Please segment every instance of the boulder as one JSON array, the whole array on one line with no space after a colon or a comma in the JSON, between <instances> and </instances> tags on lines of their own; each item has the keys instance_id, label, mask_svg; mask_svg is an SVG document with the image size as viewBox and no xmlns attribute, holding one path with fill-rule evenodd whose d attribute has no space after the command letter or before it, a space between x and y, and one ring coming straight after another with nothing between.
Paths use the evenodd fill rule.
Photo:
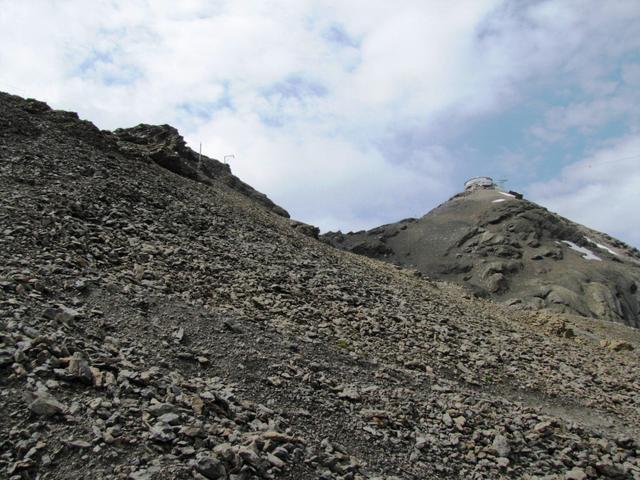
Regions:
<instances>
[{"instance_id":1,"label":"boulder","mask_svg":"<svg viewBox=\"0 0 640 480\"><path fill-rule=\"evenodd\" d=\"M39 391L25 393L24 397L28 404L28 408L36 415L44 417L49 417L63 413L67 410L66 407L48 392L43 390L37 390Z\"/></svg>"},{"instance_id":2,"label":"boulder","mask_svg":"<svg viewBox=\"0 0 640 480\"><path fill-rule=\"evenodd\" d=\"M318 239L320 230L319 228L302 222L290 219L289 222L292 228L306 236L316 239Z\"/></svg>"},{"instance_id":3,"label":"boulder","mask_svg":"<svg viewBox=\"0 0 640 480\"><path fill-rule=\"evenodd\" d=\"M215 457L205 456L198 459L195 464L195 470L206 478L212 480L220 480L228 478L226 469L223 463Z\"/></svg>"}]
</instances>

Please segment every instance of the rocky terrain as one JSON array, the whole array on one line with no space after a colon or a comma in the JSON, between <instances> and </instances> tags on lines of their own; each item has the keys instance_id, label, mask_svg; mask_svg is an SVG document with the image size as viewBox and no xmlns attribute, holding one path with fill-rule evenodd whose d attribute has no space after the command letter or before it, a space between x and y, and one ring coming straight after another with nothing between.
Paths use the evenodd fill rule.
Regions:
<instances>
[{"instance_id":1,"label":"rocky terrain","mask_svg":"<svg viewBox=\"0 0 640 480\"><path fill-rule=\"evenodd\" d=\"M290 215L283 208L276 205L264 194L257 191L232 174L229 165L202 155L187 147L183 138L176 129L168 125L162 125L158 126L142 124L132 128L114 130L115 140L119 150L139 159L149 159L161 166L181 176L210 185L213 180L221 182L287 219Z\"/></svg>"},{"instance_id":2,"label":"rocky terrain","mask_svg":"<svg viewBox=\"0 0 640 480\"><path fill-rule=\"evenodd\" d=\"M557 313L520 311L472 296L460 287L423 278L420 272L341 251L314 239L314 228L296 224L213 173L206 182L166 167L150 156L167 143L141 142L120 133L103 132L73 114L51 110L43 103L0 93L0 476L12 479L366 479L497 478L550 479L640 479L640 332L620 324Z\"/></svg>"},{"instance_id":3,"label":"rocky terrain","mask_svg":"<svg viewBox=\"0 0 640 480\"><path fill-rule=\"evenodd\" d=\"M512 194L502 192L496 187L474 189L459 194L419 219L408 219L369 230L353 233L329 232L322 238L336 247L418 270L430 277L457 283L469 289L477 296L489 297L512 306L531 310L544 309L614 321L640 328L640 251L610 236L584 227L549 211L543 207Z\"/></svg>"}]
</instances>

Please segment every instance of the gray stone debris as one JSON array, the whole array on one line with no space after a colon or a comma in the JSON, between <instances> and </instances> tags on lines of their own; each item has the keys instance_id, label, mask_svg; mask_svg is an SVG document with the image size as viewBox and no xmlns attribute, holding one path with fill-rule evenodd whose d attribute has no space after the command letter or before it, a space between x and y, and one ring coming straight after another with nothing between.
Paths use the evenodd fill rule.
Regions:
<instances>
[{"instance_id":1,"label":"gray stone debris","mask_svg":"<svg viewBox=\"0 0 640 480\"><path fill-rule=\"evenodd\" d=\"M618 324L545 311L532 312L477 299L467 291L370 258L345 253L293 230L289 222L224 172L196 178L189 176L190 155L171 128L144 126L126 135L102 131L71 113L52 110L43 103L0 93L0 466L0 479L71 478L154 480L220 478L230 480L321 479L332 480L466 478L470 479L523 478L640 479L640 338L637 331ZM512 232L494 232L497 221L465 233L459 248L500 249L502 257L475 265L460 258L454 269L462 276L486 268L487 275L502 274L509 282L522 259L509 257L519 248L507 243ZM540 302L565 299L567 293L551 287L536 291ZM393 232L382 228L377 235L390 240ZM561 262L549 256L535 263ZM555 244L566 258L573 253ZM592 296L605 299L599 286Z\"/></svg>"}]
</instances>

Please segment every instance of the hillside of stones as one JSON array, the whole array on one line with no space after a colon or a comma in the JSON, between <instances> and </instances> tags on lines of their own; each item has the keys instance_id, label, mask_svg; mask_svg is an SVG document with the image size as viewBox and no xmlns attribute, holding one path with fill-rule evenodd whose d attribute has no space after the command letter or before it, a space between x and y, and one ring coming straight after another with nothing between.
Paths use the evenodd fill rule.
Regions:
<instances>
[{"instance_id":1,"label":"hillside of stones","mask_svg":"<svg viewBox=\"0 0 640 480\"><path fill-rule=\"evenodd\" d=\"M123 146L116 133L103 132L73 114L51 110L43 103L0 93L0 478L21 479L376 479L380 480L457 478L640 479L640 332L620 324L556 313L519 311L477 298L456 286L427 279L418 272L339 250L307 236L307 231L215 176L205 183L164 168L138 147Z\"/></svg>"},{"instance_id":2,"label":"hillside of stones","mask_svg":"<svg viewBox=\"0 0 640 480\"><path fill-rule=\"evenodd\" d=\"M489 187L462 192L419 219L407 219L365 231L351 233L329 232L322 238L338 248L415 269L430 277L459 284L481 297L488 297L516 308L532 310L544 309L613 321L640 328L640 251L610 236L575 223L523 198Z\"/></svg>"}]
</instances>

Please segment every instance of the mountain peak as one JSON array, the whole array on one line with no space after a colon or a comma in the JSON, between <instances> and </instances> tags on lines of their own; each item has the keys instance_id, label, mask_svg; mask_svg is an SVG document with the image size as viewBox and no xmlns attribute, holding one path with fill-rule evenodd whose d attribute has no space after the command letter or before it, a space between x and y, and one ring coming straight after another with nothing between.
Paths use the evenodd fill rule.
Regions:
<instances>
[{"instance_id":1,"label":"mountain peak","mask_svg":"<svg viewBox=\"0 0 640 480\"><path fill-rule=\"evenodd\" d=\"M465 183L465 189L421 218L406 220L361 232L346 234L330 232L323 237L336 247L416 269L429 276L463 285L479 296L489 297L522 309L548 309L620 322L640 328L640 299L637 288L640 283L640 252L621 241L568 220L524 198L517 192L502 192L490 177L474 177Z\"/></svg>"}]
</instances>

